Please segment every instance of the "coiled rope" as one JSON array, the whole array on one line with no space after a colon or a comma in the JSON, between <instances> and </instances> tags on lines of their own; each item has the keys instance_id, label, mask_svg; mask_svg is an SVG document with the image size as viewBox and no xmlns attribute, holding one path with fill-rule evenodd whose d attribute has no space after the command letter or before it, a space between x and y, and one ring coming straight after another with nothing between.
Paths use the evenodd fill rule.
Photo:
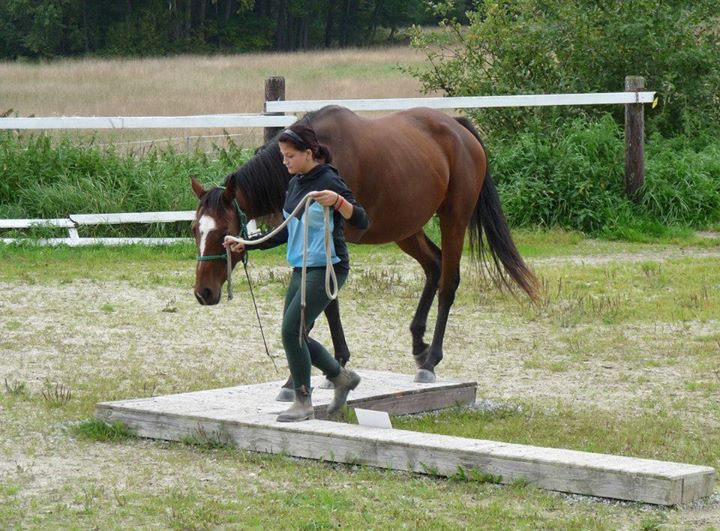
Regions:
<instances>
[{"instance_id":1,"label":"coiled rope","mask_svg":"<svg viewBox=\"0 0 720 531\"><path fill-rule=\"evenodd\" d=\"M255 240L251 240L241 237L225 236L225 242L241 243L246 246L253 246L258 245L270 239L284 229L300 210L304 208L303 237L303 257L301 275L301 314L299 336L300 345L302 346L305 336L306 293L307 263L309 232L308 216L311 203L316 201L312 196L313 192L310 192L301 200L290 215L275 229L261 238ZM336 275L332 262L331 236L330 229L330 217L331 207L323 207L324 235L324 244L326 260L325 285L326 294L330 300L336 300L339 290ZM227 275L228 289L228 297L232 298L231 281L232 265L230 244L226 247L228 271Z\"/></svg>"}]
</instances>

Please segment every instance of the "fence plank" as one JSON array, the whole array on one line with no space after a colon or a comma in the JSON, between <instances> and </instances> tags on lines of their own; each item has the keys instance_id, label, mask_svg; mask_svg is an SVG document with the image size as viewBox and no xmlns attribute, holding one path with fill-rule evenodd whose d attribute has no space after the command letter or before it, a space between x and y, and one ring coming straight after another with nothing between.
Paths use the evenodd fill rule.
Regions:
<instances>
[{"instance_id":1,"label":"fence plank","mask_svg":"<svg viewBox=\"0 0 720 531\"><path fill-rule=\"evenodd\" d=\"M83 225L141 223L160 223L182 221L192 221L195 217L195 211L169 211L165 212L151 212L117 213L85 214L73 214L68 217L78 225Z\"/></svg>"},{"instance_id":2,"label":"fence plank","mask_svg":"<svg viewBox=\"0 0 720 531\"><path fill-rule=\"evenodd\" d=\"M5 229L23 229L35 227L51 227L74 228L75 224L69 219L63 218L57 219L0 219L0 228Z\"/></svg>"},{"instance_id":3,"label":"fence plank","mask_svg":"<svg viewBox=\"0 0 720 531\"><path fill-rule=\"evenodd\" d=\"M291 124L297 119L293 116L282 116L248 115L229 114L223 115L173 116L139 117L43 117L21 118L0 118L0 129L117 129L188 128L205 128L284 127Z\"/></svg>"},{"instance_id":4,"label":"fence plank","mask_svg":"<svg viewBox=\"0 0 720 531\"><path fill-rule=\"evenodd\" d=\"M66 245L72 247L78 247L94 245L102 245L106 246L125 245L139 244L146 245L163 245L179 243L188 243L194 241L190 238L121 238L51 238L36 240L17 238L0 238L0 242L7 244L13 244L25 241L29 241L36 245L45 246L51 246Z\"/></svg>"},{"instance_id":5,"label":"fence plank","mask_svg":"<svg viewBox=\"0 0 720 531\"><path fill-rule=\"evenodd\" d=\"M646 103L653 102L654 92L618 92L614 93L574 94L495 96L461 97L407 98L375 99L311 100L266 101L266 112L307 112L316 110L328 105L339 105L354 111L402 110L417 107L429 107L439 109L483 108L537 106L617 104Z\"/></svg>"}]
</instances>

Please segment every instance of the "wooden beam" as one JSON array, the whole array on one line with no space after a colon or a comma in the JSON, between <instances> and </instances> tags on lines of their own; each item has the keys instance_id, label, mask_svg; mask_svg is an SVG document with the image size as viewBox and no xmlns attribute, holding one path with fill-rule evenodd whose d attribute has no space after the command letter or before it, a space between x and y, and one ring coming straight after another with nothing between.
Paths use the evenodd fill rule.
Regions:
<instances>
[{"instance_id":1,"label":"wooden beam","mask_svg":"<svg viewBox=\"0 0 720 531\"><path fill-rule=\"evenodd\" d=\"M217 441L255 452L278 453L305 458L448 476L452 476L461 471L472 476L472 471L505 484L520 480L544 489L664 505L686 503L711 494L714 488L715 472L711 467L553 448L546 448L400 430L375 428L318 420L287 424L275 422L275 416L288 405L272 401L281 382L98 404L95 416L109 422L118 421L124 423L142 437L171 440ZM434 384L413 384L412 377L372 371L359 371L364 381L350 396L349 406L380 409L404 402L399 410L436 409L440 402L466 403L471 390L474 398L475 385L458 382L438 382ZM332 397L332 391L320 389L316 386L312 399L320 416ZM441 396L444 388L455 397L439 401L419 398L426 392Z\"/></svg>"},{"instance_id":2,"label":"wooden beam","mask_svg":"<svg viewBox=\"0 0 720 531\"><path fill-rule=\"evenodd\" d=\"M644 106L636 101L625 105L625 193L636 203L640 202L640 191L644 184ZM643 77L637 76L627 76L625 80L625 90L629 93L634 93L645 88L645 81Z\"/></svg>"},{"instance_id":3,"label":"wooden beam","mask_svg":"<svg viewBox=\"0 0 720 531\"><path fill-rule=\"evenodd\" d=\"M142 117L46 117L16 118L0 118L0 129L147 129L160 128L167 129L178 128L182 129L199 128L209 128L284 127L296 121L295 116L236 115L168 116Z\"/></svg>"}]
</instances>

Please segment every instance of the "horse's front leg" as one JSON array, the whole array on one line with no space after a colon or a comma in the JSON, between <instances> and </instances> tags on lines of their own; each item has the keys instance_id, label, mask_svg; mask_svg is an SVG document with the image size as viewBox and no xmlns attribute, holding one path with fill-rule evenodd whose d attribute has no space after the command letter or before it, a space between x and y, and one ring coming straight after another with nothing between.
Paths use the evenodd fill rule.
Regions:
<instances>
[{"instance_id":1,"label":"horse's front leg","mask_svg":"<svg viewBox=\"0 0 720 531\"><path fill-rule=\"evenodd\" d=\"M287 402L293 402L295 397L293 381L292 376L289 376L285 384L281 388L278 394L275 399L276 401Z\"/></svg>"},{"instance_id":2,"label":"horse's front leg","mask_svg":"<svg viewBox=\"0 0 720 531\"><path fill-rule=\"evenodd\" d=\"M340 315L339 304L339 299L335 299L330 302L324 311L329 327L334 350L334 356L343 368L350 359L350 352L345 338Z\"/></svg>"}]
</instances>

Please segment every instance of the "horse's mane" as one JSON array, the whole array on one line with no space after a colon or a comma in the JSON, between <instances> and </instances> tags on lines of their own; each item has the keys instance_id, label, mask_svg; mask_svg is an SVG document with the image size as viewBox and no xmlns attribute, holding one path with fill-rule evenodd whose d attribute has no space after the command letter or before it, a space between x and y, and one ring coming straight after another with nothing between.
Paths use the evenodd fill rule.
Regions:
<instances>
[{"instance_id":1,"label":"horse's mane","mask_svg":"<svg viewBox=\"0 0 720 531\"><path fill-rule=\"evenodd\" d=\"M259 216L282 211L290 176L282 161L277 139L276 138L257 149L255 155L233 173L227 176L224 181L224 186L236 189L241 189L245 195L255 214ZM217 188L218 192L206 194L207 207L222 208L222 188Z\"/></svg>"},{"instance_id":2,"label":"horse's mane","mask_svg":"<svg viewBox=\"0 0 720 531\"><path fill-rule=\"evenodd\" d=\"M253 213L258 217L281 212L284 204L290 175L282 162L282 156L280 152L277 136L257 149L253 157L231 174L225 178L223 186L242 190L252 208ZM223 213L226 209L223 200L224 189L219 187L210 190L203 198L201 206ZM298 122L311 122L313 117L323 109L305 114Z\"/></svg>"}]
</instances>

